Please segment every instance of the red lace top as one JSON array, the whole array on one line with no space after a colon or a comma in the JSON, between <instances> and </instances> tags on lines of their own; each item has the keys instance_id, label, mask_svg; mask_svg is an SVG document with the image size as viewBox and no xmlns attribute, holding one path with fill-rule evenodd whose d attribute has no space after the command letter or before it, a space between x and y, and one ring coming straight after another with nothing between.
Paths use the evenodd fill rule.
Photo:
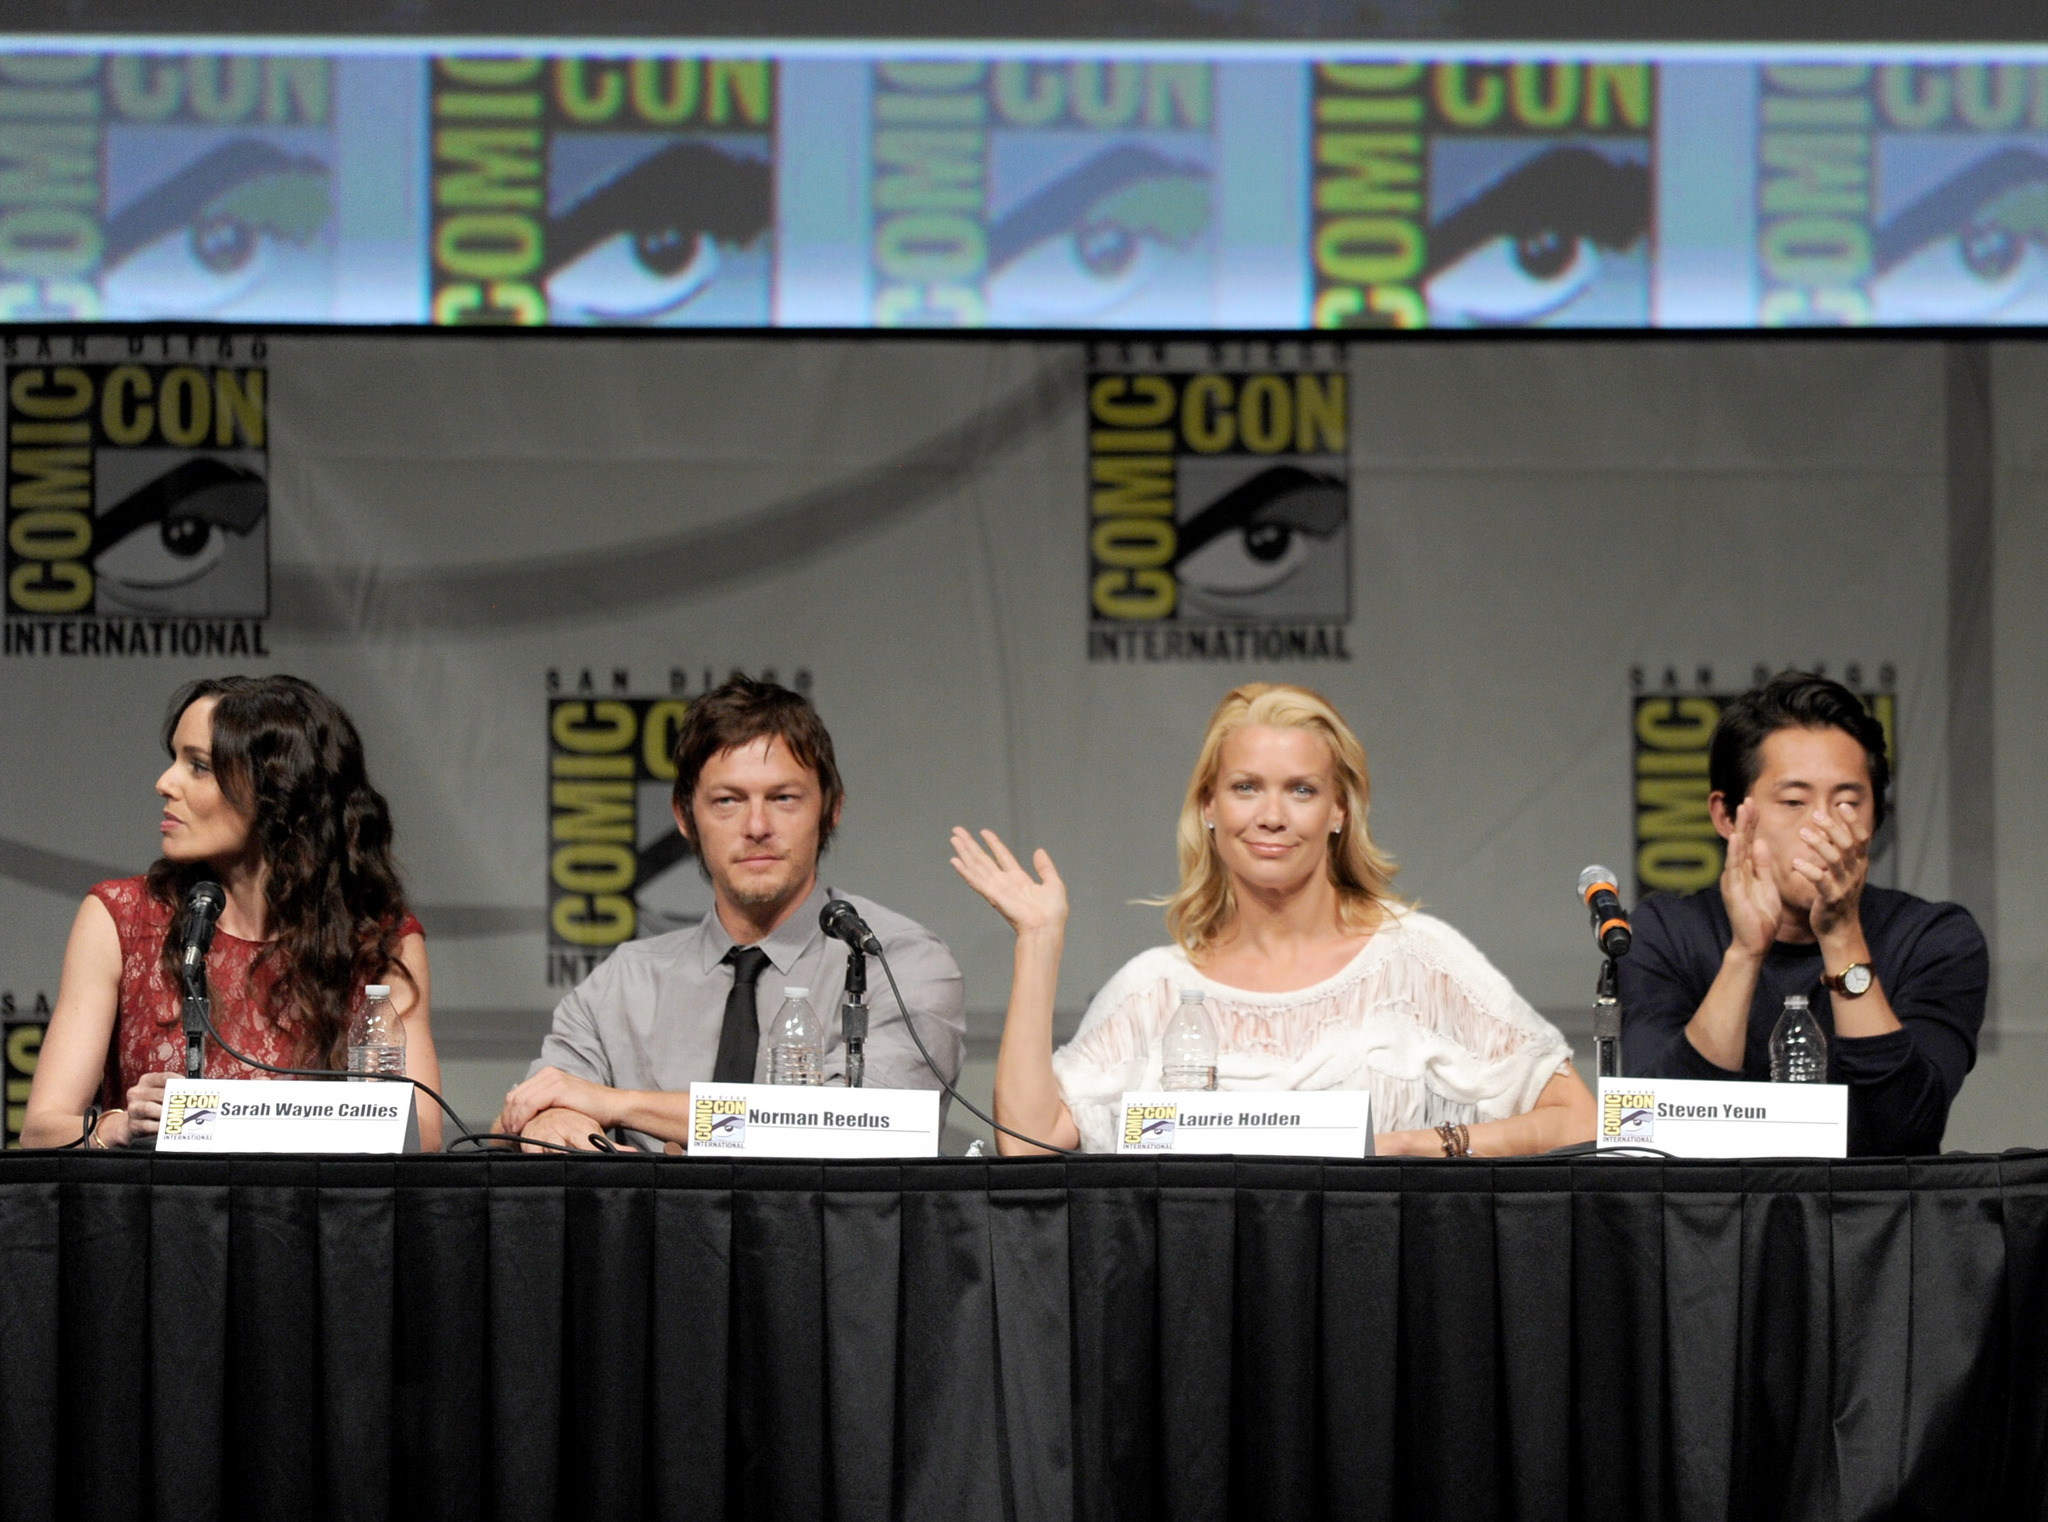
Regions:
<instances>
[{"instance_id":1,"label":"red lace top","mask_svg":"<svg viewBox=\"0 0 2048 1522\"><path fill-rule=\"evenodd\" d=\"M173 911L150 894L145 877L104 881L89 890L111 913L119 934L123 958L114 1034L109 1050L101 1102L110 1108L124 1104L127 1091L147 1071L183 1072L182 1000L162 966L162 947ZM275 979L272 967L251 967L263 944L218 930L206 962L215 1028L225 1040L253 1058L283 1066L296 1065L300 1023L289 1012L272 1017L267 1008ZM222 1079L274 1077L233 1059L210 1040L205 1049L205 1075ZM400 937L423 933L417 919L408 913L400 928Z\"/></svg>"}]
</instances>

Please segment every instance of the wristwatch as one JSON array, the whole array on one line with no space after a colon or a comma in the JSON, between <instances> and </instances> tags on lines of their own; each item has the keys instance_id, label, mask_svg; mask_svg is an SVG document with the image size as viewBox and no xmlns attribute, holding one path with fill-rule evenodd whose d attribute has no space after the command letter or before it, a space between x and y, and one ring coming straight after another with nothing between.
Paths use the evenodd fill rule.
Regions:
<instances>
[{"instance_id":1,"label":"wristwatch","mask_svg":"<svg viewBox=\"0 0 2048 1522\"><path fill-rule=\"evenodd\" d=\"M1852 963L1837 974L1825 974L1821 982L1832 992L1848 998L1860 997L1870 989L1875 978L1870 965L1862 963Z\"/></svg>"}]
</instances>

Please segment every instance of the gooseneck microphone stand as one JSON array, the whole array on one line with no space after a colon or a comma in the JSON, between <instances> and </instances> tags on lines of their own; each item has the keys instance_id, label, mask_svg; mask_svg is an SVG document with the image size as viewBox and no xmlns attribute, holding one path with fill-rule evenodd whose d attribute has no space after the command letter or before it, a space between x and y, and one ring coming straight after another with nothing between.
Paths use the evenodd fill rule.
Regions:
<instances>
[{"instance_id":1,"label":"gooseneck microphone stand","mask_svg":"<svg viewBox=\"0 0 2048 1522\"><path fill-rule=\"evenodd\" d=\"M186 981L182 1012L182 1021L186 1042L184 1077L197 1080L203 1077L203 1055L205 1034L210 1025L210 1000L207 993L204 968Z\"/></svg>"},{"instance_id":2,"label":"gooseneck microphone stand","mask_svg":"<svg viewBox=\"0 0 2048 1522\"><path fill-rule=\"evenodd\" d=\"M867 985L866 952L856 947L849 946L845 982L845 1000L842 1012L842 1030L846 1046L846 1075L848 1088L864 1086L864 1047L869 1021L869 1009L866 1001Z\"/></svg>"},{"instance_id":3,"label":"gooseneck microphone stand","mask_svg":"<svg viewBox=\"0 0 2048 1522\"><path fill-rule=\"evenodd\" d=\"M1621 1007L1618 994L1618 976L1616 959L1609 955L1603 957L1597 985L1593 1013L1594 1038L1596 1055L1596 1077L1622 1077L1620 1051Z\"/></svg>"}]
</instances>

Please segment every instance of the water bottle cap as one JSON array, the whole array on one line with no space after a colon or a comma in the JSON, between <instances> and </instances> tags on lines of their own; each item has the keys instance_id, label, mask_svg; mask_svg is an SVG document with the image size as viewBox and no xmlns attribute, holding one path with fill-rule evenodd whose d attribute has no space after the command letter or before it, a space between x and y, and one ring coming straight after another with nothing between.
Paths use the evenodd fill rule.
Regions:
<instances>
[{"instance_id":1,"label":"water bottle cap","mask_svg":"<svg viewBox=\"0 0 2048 1522\"><path fill-rule=\"evenodd\" d=\"M1199 1003L1205 1001L1206 995L1203 990L1195 988L1182 988L1179 992L1179 1002L1184 1003Z\"/></svg>"},{"instance_id":2,"label":"water bottle cap","mask_svg":"<svg viewBox=\"0 0 2048 1522\"><path fill-rule=\"evenodd\" d=\"M365 989L365 994L368 999L380 999L389 997L391 990L389 985L368 985Z\"/></svg>"},{"instance_id":3,"label":"water bottle cap","mask_svg":"<svg viewBox=\"0 0 2048 1522\"><path fill-rule=\"evenodd\" d=\"M1790 995L1785 998L1784 1003L1786 1007L1793 1007L1804 1009L1809 1007L1809 1001L1805 995Z\"/></svg>"},{"instance_id":4,"label":"water bottle cap","mask_svg":"<svg viewBox=\"0 0 2048 1522\"><path fill-rule=\"evenodd\" d=\"M810 991L808 987L804 986L786 985L784 989L784 995L786 999L807 998Z\"/></svg>"}]
</instances>

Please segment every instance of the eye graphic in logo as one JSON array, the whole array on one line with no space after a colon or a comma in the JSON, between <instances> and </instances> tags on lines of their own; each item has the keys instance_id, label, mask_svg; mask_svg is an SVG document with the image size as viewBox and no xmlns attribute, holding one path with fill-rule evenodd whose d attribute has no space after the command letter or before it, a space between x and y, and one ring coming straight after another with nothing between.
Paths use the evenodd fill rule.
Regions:
<instances>
[{"instance_id":1,"label":"eye graphic in logo","mask_svg":"<svg viewBox=\"0 0 2048 1522\"><path fill-rule=\"evenodd\" d=\"M1175 1106L1134 1108L1125 1116L1123 1147L1150 1150L1172 1150L1177 1129L1178 1112Z\"/></svg>"},{"instance_id":2,"label":"eye graphic in logo","mask_svg":"<svg viewBox=\"0 0 2048 1522\"><path fill-rule=\"evenodd\" d=\"M127 609L162 612L265 612L266 548L254 532L267 516L268 492L264 478L251 470L210 457L189 458L155 477L100 514L95 525L95 566L103 612Z\"/></svg>"},{"instance_id":3,"label":"eye graphic in logo","mask_svg":"<svg viewBox=\"0 0 2048 1522\"><path fill-rule=\"evenodd\" d=\"M650 323L677 312L712 284L738 253L758 243L773 221L770 162L729 152L700 140L673 140L595 186L552 215L547 236L549 271L545 282L553 317L559 322Z\"/></svg>"},{"instance_id":4,"label":"eye graphic in logo","mask_svg":"<svg viewBox=\"0 0 2048 1522\"><path fill-rule=\"evenodd\" d=\"M992 221L987 233L990 301L1013 319L1021 316L1070 317L1105 312L1154 279L1177 258L1192 250L1208 225L1210 213L1209 173L1201 164L1170 158L1148 146L1126 142L1110 147L1038 187Z\"/></svg>"},{"instance_id":5,"label":"eye graphic in logo","mask_svg":"<svg viewBox=\"0 0 2048 1522\"><path fill-rule=\"evenodd\" d=\"M1925 323L2044 320L2048 315L2048 157L2029 148L2005 147L1970 164L1911 201L1876 229L1873 242L1874 277L1868 286L1874 315L1879 323Z\"/></svg>"},{"instance_id":6,"label":"eye graphic in logo","mask_svg":"<svg viewBox=\"0 0 2048 1522\"><path fill-rule=\"evenodd\" d=\"M308 249L330 216L329 168L315 157L291 154L269 141L241 136L222 143L125 204L108 219L101 287L110 315L196 315L224 311L277 276L296 250Z\"/></svg>"},{"instance_id":7,"label":"eye graphic in logo","mask_svg":"<svg viewBox=\"0 0 2048 1522\"><path fill-rule=\"evenodd\" d=\"M745 1124L745 1116L735 1114L721 1116L712 1123L711 1132L716 1137L735 1137L743 1131Z\"/></svg>"},{"instance_id":8,"label":"eye graphic in logo","mask_svg":"<svg viewBox=\"0 0 2048 1522\"><path fill-rule=\"evenodd\" d=\"M1615 159L1584 145L1566 144L1544 150L1498 178L1435 221L1430 230L1425 290L1434 321L1484 326L1533 323L1561 313L1596 284L1609 260L1644 239L1650 227L1651 194L1649 170L1644 163Z\"/></svg>"},{"instance_id":9,"label":"eye graphic in logo","mask_svg":"<svg viewBox=\"0 0 2048 1522\"><path fill-rule=\"evenodd\" d=\"M1646 1144L1654 1140L1655 1130L1654 1096L1640 1093L1609 1093L1602 1095L1602 1138L1609 1141Z\"/></svg>"},{"instance_id":10,"label":"eye graphic in logo","mask_svg":"<svg viewBox=\"0 0 2048 1522\"><path fill-rule=\"evenodd\" d=\"M186 1110L176 1131L181 1136L196 1140L209 1140L214 1137L219 1116L219 1109L210 1107Z\"/></svg>"},{"instance_id":11,"label":"eye graphic in logo","mask_svg":"<svg viewBox=\"0 0 2048 1522\"><path fill-rule=\"evenodd\" d=\"M1344 610L1341 590L1333 608L1317 573L1344 559L1332 554L1348 520L1349 490L1344 477L1286 462L1264 467L1204 507L1180 527L1176 568L1183 610L1197 614L1243 618L1340 615Z\"/></svg>"}]
</instances>

